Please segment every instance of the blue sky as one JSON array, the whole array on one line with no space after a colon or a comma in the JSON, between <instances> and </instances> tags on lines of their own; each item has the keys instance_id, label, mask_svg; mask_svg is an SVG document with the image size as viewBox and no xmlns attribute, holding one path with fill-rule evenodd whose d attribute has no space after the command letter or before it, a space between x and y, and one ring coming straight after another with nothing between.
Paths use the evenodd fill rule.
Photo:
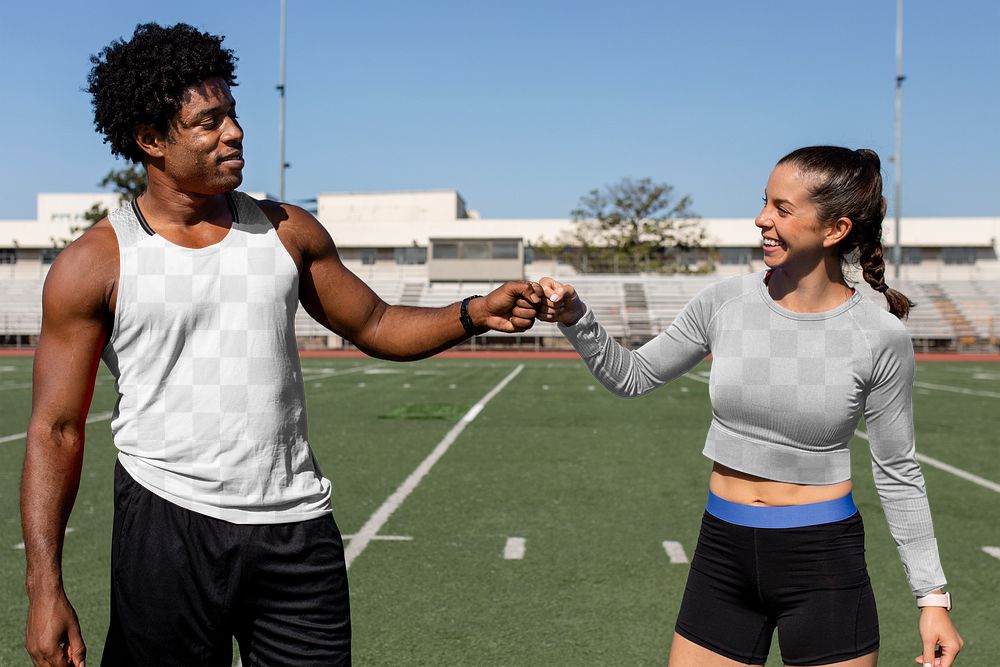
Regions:
<instances>
[{"instance_id":1,"label":"blue sky","mask_svg":"<svg viewBox=\"0 0 1000 667\"><path fill-rule=\"evenodd\" d=\"M288 0L287 200L295 201L321 192L453 188L486 217L566 217L584 192L624 177L652 177L694 197L694 210L707 217L754 216L770 168L780 156L797 146L822 143L872 147L882 156L891 213L895 1L718 0L662 1L517 0L485 1ZM5 3L0 12L2 165L0 175L0 219L33 218L37 191L89 191L116 162L93 129L89 100L83 92L91 54L144 21L185 22L224 36L239 56L237 98L246 136L245 190L277 192L278 59L278 0L36 2ZM903 215L1000 215L1000 3L987 0L907 1L905 15Z\"/></svg>"}]
</instances>

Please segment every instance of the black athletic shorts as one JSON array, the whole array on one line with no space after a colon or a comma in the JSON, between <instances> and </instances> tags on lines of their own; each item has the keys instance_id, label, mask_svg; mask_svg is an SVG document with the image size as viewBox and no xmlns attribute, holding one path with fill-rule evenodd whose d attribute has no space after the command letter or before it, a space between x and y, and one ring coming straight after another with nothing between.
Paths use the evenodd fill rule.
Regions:
<instances>
[{"instance_id":1,"label":"black athletic shorts","mask_svg":"<svg viewBox=\"0 0 1000 667\"><path fill-rule=\"evenodd\" d=\"M729 523L705 512L675 630L681 636L720 655L745 664L765 664L774 631L777 626L782 658L787 665L824 665L860 657L879 649L879 632L875 601L865 562L863 522L859 513L836 522L790 528L754 528Z\"/></svg>"},{"instance_id":2,"label":"black athletic shorts","mask_svg":"<svg viewBox=\"0 0 1000 667\"><path fill-rule=\"evenodd\" d=\"M351 633L346 570L343 543L332 516L287 524L241 525L215 519L179 507L144 489L117 463L115 474L115 508L112 550L111 621L102 662L105 667L162 665L231 667L233 639L237 639L243 666L318 665L349 665Z\"/></svg>"}]
</instances>

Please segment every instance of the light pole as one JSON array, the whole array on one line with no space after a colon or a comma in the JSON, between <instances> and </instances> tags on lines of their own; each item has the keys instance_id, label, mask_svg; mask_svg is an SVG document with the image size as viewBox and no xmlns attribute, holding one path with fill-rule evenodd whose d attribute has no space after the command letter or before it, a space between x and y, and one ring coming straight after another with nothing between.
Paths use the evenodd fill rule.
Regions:
<instances>
[{"instance_id":1,"label":"light pole","mask_svg":"<svg viewBox=\"0 0 1000 667\"><path fill-rule=\"evenodd\" d=\"M895 136L894 169L894 204L895 230L893 254L894 272L895 279L899 280L901 273L902 255L901 232L901 159L902 137L901 123L902 107L902 84L905 79L903 72L902 32L903 0L897 0L896 47L895 111Z\"/></svg>"},{"instance_id":2,"label":"light pole","mask_svg":"<svg viewBox=\"0 0 1000 667\"><path fill-rule=\"evenodd\" d=\"M281 0L280 5L279 82L277 88L279 95L279 187L278 196L280 201L285 201L285 171L288 166L285 156L285 83L286 25L286 0Z\"/></svg>"}]
</instances>

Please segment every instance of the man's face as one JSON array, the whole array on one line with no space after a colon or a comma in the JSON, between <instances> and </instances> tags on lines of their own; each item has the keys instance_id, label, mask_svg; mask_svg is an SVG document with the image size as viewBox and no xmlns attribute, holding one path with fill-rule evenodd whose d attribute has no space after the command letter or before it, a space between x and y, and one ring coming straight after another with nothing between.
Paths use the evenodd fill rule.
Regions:
<instances>
[{"instance_id":1,"label":"man's face","mask_svg":"<svg viewBox=\"0 0 1000 667\"><path fill-rule=\"evenodd\" d=\"M232 191L242 183L244 133L236 118L236 103L227 84L220 78L211 78L184 91L181 107L170 126L164 147L164 171L182 190L210 195Z\"/></svg>"}]
</instances>

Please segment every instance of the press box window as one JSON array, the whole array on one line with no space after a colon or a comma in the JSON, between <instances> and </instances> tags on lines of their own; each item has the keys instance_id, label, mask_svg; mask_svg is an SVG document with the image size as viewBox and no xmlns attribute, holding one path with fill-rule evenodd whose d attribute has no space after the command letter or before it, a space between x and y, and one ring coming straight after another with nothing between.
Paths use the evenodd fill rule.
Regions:
<instances>
[{"instance_id":1,"label":"press box window","mask_svg":"<svg viewBox=\"0 0 1000 667\"><path fill-rule=\"evenodd\" d=\"M518 245L517 241L492 241L491 255L492 259L506 260L509 259L517 259L518 255Z\"/></svg>"},{"instance_id":2,"label":"press box window","mask_svg":"<svg viewBox=\"0 0 1000 667\"><path fill-rule=\"evenodd\" d=\"M903 247L901 261L905 265L919 265L923 260L923 256L922 249L918 247Z\"/></svg>"},{"instance_id":3,"label":"press box window","mask_svg":"<svg viewBox=\"0 0 1000 667\"><path fill-rule=\"evenodd\" d=\"M427 249L422 247L409 247L405 248L399 248L395 249L395 263L401 265L417 265L426 264L427 258Z\"/></svg>"},{"instance_id":4,"label":"press box window","mask_svg":"<svg viewBox=\"0 0 1000 667\"><path fill-rule=\"evenodd\" d=\"M942 248L942 259L944 264L957 265L968 265L975 264L976 256L976 252L975 248L961 247L947 248Z\"/></svg>"},{"instance_id":5,"label":"press box window","mask_svg":"<svg viewBox=\"0 0 1000 667\"><path fill-rule=\"evenodd\" d=\"M433 244L433 259L458 259L458 244L453 242L438 242Z\"/></svg>"},{"instance_id":6,"label":"press box window","mask_svg":"<svg viewBox=\"0 0 1000 667\"><path fill-rule=\"evenodd\" d=\"M488 241L465 241L462 245L462 249L461 258L467 260L475 260L486 259L490 258L489 245Z\"/></svg>"}]
</instances>

